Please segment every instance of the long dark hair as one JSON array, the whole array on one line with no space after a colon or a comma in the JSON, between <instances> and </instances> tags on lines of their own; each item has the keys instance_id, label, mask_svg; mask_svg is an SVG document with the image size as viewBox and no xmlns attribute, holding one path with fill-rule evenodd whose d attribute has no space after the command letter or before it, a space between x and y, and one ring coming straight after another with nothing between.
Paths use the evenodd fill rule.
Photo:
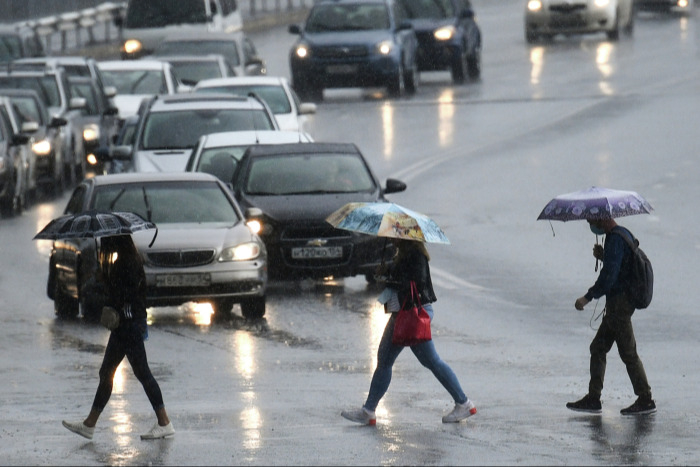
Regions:
<instances>
[{"instance_id":1,"label":"long dark hair","mask_svg":"<svg viewBox=\"0 0 700 467\"><path fill-rule=\"evenodd\" d=\"M102 274L105 279L109 281L111 267L118 258L124 264L129 264L131 269L138 270L143 268L143 261L130 235L106 236L100 239L100 246L99 261Z\"/></svg>"}]
</instances>

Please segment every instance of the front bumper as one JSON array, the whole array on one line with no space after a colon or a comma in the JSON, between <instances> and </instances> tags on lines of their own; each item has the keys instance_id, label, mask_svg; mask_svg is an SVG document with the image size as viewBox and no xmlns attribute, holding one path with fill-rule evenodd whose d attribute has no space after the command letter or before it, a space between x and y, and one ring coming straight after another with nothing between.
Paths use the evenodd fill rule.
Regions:
<instances>
[{"instance_id":1,"label":"front bumper","mask_svg":"<svg viewBox=\"0 0 700 467\"><path fill-rule=\"evenodd\" d=\"M311 86L318 88L378 87L385 86L399 73L400 65L400 57L392 55L382 56L370 54L352 57L343 57L331 51L323 52L324 57L319 57L320 53L316 49L312 56L305 59L300 59L295 57L291 58L291 67L294 85Z\"/></svg>"},{"instance_id":2,"label":"front bumper","mask_svg":"<svg viewBox=\"0 0 700 467\"><path fill-rule=\"evenodd\" d=\"M598 9L590 9L584 4L571 5L567 4L553 4L546 10L535 13L530 12L526 14L525 23L527 30L533 33L544 34L575 34L601 32L609 31L615 29L615 13L614 6Z\"/></svg>"}]
</instances>

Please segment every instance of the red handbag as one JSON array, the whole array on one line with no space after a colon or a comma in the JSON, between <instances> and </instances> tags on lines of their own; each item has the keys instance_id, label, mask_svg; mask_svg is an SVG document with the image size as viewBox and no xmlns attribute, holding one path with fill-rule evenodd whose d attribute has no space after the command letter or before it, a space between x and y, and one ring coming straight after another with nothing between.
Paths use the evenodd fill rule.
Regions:
<instances>
[{"instance_id":1,"label":"red handbag","mask_svg":"<svg viewBox=\"0 0 700 467\"><path fill-rule=\"evenodd\" d=\"M420 303L420 299L415 281L411 281L411 294L404 302L400 310L396 315L392 339L392 344L400 346L411 346L431 340L430 316Z\"/></svg>"}]
</instances>

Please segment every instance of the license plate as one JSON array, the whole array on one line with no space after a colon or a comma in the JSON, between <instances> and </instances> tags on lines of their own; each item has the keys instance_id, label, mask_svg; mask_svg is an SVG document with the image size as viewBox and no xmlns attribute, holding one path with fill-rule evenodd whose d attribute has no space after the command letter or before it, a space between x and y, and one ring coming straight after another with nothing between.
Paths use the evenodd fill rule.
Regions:
<instances>
[{"instance_id":1,"label":"license plate","mask_svg":"<svg viewBox=\"0 0 700 467\"><path fill-rule=\"evenodd\" d=\"M308 247L292 248L292 258L297 259L305 259L328 258L338 258L342 257L342 247L338 246L334 247Z\"/></svg>"},{"instance_id":2,"label":"license plate","mask_svg":"<svg viewBox=\"0 0 700 467\"><path fill-rule=\"evenodd\" d=\"M330 65L326 67L326 72L329 74L352 74L356 73L358 69L358 65L344 64L339 65Z\"/></svg>"},{"instance_id":3,"label":"license plate","mask_svg":"<svg viewBox=\"0 0 700 467\"><path fill-rule=\"evenodd\" d=\"M176 287L199 286L209 286L211 283L211 276L207 273L201 273L199 274L164 274L156 276L156 283L157 287Z\"/></svg>"}]
</instances>

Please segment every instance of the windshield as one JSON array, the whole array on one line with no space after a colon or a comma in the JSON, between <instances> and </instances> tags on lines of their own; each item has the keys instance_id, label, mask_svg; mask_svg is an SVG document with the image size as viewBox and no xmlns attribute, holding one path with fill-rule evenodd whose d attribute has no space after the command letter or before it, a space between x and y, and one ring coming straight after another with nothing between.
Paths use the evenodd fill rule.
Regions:
<instances>
[{"instance_id":1,"label":"windshield","mask_svg":"<svg viewBox=\"0 0 700 467\"><path fill-rule=\"evenodd\" d=\"M154 28L187 23L207 23L207 13L205 9L205 0L133 0L128 3L125 20L125 28Z\"/></svg>"},{"instance_id":2,"label":"windshield","mask_svg":"<svg viewBox=\"0 0 700 467\"><path fill-rule=\"evenodd\" d=\"M23 57L22 53L21 42L19 38L15 36L0 36L0 62L12 60Z\"/></svg>"},{"instance_id":3,"label":"windshield","mask_svg":"<svg viewBox=\"0 0 700 467\"><path fill-rule=\"evenodd\" d=\"M232 66L240 66L240 61L237 43L232 39L230 40L222 40L212 41L206 40L186 41L188 40L178 41L175 40L162 42L154 51L154 56L181 55L197 55L199 56L213 54L219 54L224 56Z\"/></svg>"},{"instance_id":4,"label":"windshield","mask_svg":"<svg viewBox=\"0 0 700 467\"><path fill-rule=\"evenodd\" d=\"M251 92L255 93L266 102L274 114L286 114L292 111L290 102L284 90L281 86L260 85L224 85L222 86L209 86L196 89L196 92L212 92L219 93L221 92L243 96L247 96Z\"/></svg>"},{"instance_id":5,"label":"windshield","mask_svg":"<svg viewBox=\"0 0 700 467\"><path fill-rule=\"evenodd\" d=\"M275 130L274 125L264 109L204 109L161 112L153 112L147 116L141 141L141 149L148 150L173 149L192 149L197 143L200 136L210 133L230 131L261 130Z\"/></svg>"},{"instance_id":6,"label":"windshield","mask_svg":"<svg viewBox=\"0 0 700 467\"><path fill-rule=\"evenodd\" d=\"M36 122L40 125L46 125L45 116L41 112L40 108L36 100L29 96L12 96L11 99L23 122L30 121Z\"/></svg>"},{"instance_id":7,"label":"windshield","mask_svg":"<svg viewBox=\"0 0 700 467\"><path fill-rule=\"evenodd\" d=\"M375 183L366 166L358 156L350 154L300 154L254 158L251 163L243 191L250 195L278 195L328 193L345 193L375 190Z\"/></svg>"},{"instance_id":8,"label":"windshield","mask_svg":"<svg viewBox=\"0 0 700 467\"><path fill-rule=\"evenodd\" d=\"M390 26L389 15L386 4L380 3L339 4L324 3L313 8L310 14L305 27L306 31L313 33L333 31L378 30L388 29Z\"/></svg>"},{"instance_id":9,"label":"windshield","mask_svg":"<svg viewBox=\"0 0 700 467\"><path fill-rule=\"evenodd\" d=\"M232 181L232 177L238 162L241 158L249 145L242 146L234 146L210 148L202 151L196 171L209 173L216 176L224 182L229 183Z\"/></svg>"},{"instance_id":10,"label":"windshield","mask_svg":"<svg viewBox=\"0 0 700 467\"><path fill-rule=\"evenodd\" d=\"M239 216L231 202L217 183L212 181L200 182L179 181L175 182L163 182L131 183L118 185L100 186L95 189L93 207L98 210L117 211L128 211L133 212L153 222L157 225L172 223L220 223L233 224L240 220Z\"/></svg>"},{"instance_id":11,"label":"windshield","mask_svg":"<svg viewBox=\"0 0 700 467\"><path fill-rule=\"evenodd\" d=\"M408 19L444 19L451 18L455 16L454 8L451 0L399 0L407 13Z\"/></svg>"},{"instance_id":12,"label":"windshield","mask_svg":"<svg viewBox=\"0 0 700 467\"><path fill-rule=\"evenodd\" d=\"M44 102L47 107L61 107L60 93L55 78L51 76L44 76L40 77L32 76L22 76L17 75L13 76L0 76L0 87L12 88L31 89L36 91Z\"/></svg>"},{"instance_id":13,"label":"windshield","mask_svg":"<svg viewBox=\"0 0 700 467\"><path fill-rule=\"evenodd\" d=\"M181 61L179 60L170 62L178 79L185 84L193 85L204 79L220 78L223 77L222 70L217 61L204 61L200 60L190 61Z\"/></svg>"},{"instance_id":14,"label":"windshield","mask_svg":"<svg viewBox=\"0 0 700 467\"><path fill-rule=\"evenodd\" d=\"M116 88L118 94L126 94L130 95L137 94L165 94L168 92L165 77L163 71L151 70L101 70L105 86L112 86Z\"/></svg>"}]
</instances>

